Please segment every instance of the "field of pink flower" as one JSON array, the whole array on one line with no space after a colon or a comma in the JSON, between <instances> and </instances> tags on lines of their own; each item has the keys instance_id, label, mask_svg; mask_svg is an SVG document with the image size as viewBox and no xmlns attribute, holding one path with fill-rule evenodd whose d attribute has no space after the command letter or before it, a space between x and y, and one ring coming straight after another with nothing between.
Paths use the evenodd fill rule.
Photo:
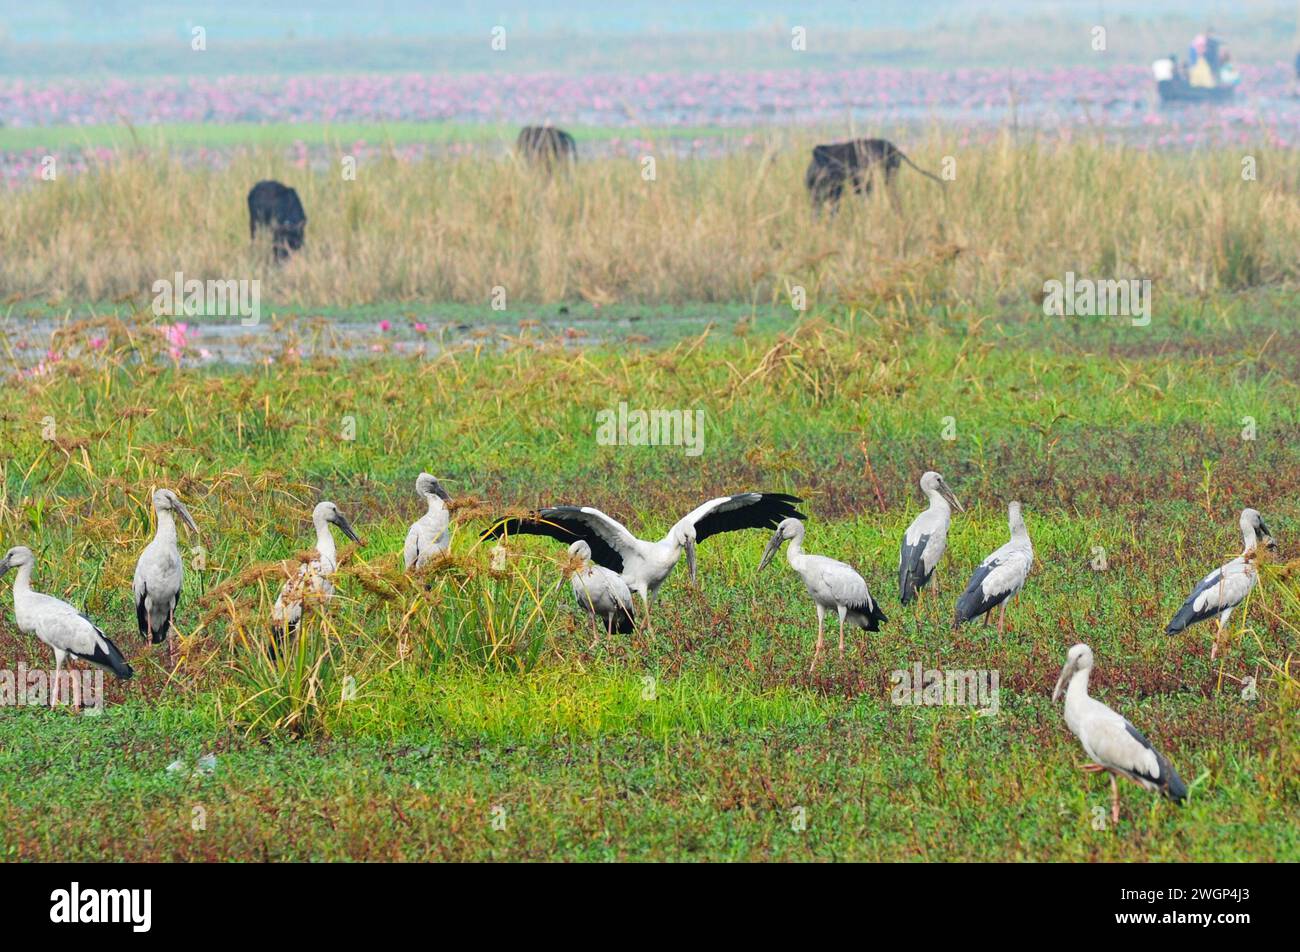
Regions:
<instances>
[{"instance_id":1,"label":"field of pink flower","mask_svg":"<svg viewBox=\"0 0 1300 952\"><path fill-rule=\"evenodd\" d=\"M18 80L0 81L0 118L8 128L118 124L366 122L422 121L519 123L545 121L603 128L800 125L854 122L863 128L921 122L979 126L1014 121L1031 125L1091 125L1124 130L1158 129L1160 134L1196 141L1261 127L1280 139L1289 139L1300 124L1300 103L1288 63L1244 67L1239 104L1216 110L1159 111L1149 73L1140 67L1031 69L980 68L948 70L873 68L838 71L788 70L630 74L414 74L396 75L193 78L189 79L31 82Z\"/></svg>"}]
</instances>

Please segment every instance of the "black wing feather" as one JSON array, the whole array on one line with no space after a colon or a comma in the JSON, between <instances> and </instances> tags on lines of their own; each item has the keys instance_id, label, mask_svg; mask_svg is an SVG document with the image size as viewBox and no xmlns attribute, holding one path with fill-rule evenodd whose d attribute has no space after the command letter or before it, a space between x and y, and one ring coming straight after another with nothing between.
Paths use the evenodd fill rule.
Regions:
<instances>
[{"instance_id":1,"label":"black wing feather","mask_svg":"<svg viewBox=\"0 0 1300 952\"><path fill-rule=\"evenodd\" d=\"M96 644L93 652L89 655L80 654L76 652L69 652L72 656L96 666L112 671L119 678L125 680L133 676L133 670L115 644L105 636L102 630L83 614L77 613L95 629L107 650Z\"/></svg>"},{"instance_id":2,"label":"black wing feather","mask_svg":"<svg viewBox=\"0 0 1300 952\"><path fill-rule=\"evenodd\" d=\"M1160 753L1136 727L1126 720L1125 726L1128 733L1156 757L1160 776L1152 777L1135 770L1134 774L1156 785L1165 796L1176 803L1181 804L1186 798L1188 791L1186 785L1169 760Z\"/></svg>"},{"instance_id":3,"label":"black wing feather","mask_svg":"<svg viewBox=\"0 0 1300 952\"><path fill-rule=\"evenodd\" d=\"M1001 564L999 560L978 566L957 602L954 628L982 615L1001 604L1011 594L1011 590L986 596L982 589L982 582L992 570Z\"/></svg>"},{"instance_id":4,"label":"black wing feather","mask_svg":"<svg viewBox=\"0 0 1300 952\"><path fill-rule=\"evenodd\" d=\"M173 600L169 610L160 623L152 631L152 644L163 644L167 639L171 622L171 617L180 601L179 591ZM150 637L150 623L146 601L148 594L146 585L145 590L137 602L137 621L140 634L147 639Z\"/></svg>"},{"instance_id":5,"label":"black wing feather","mask_svg":"<svg viewBox=\"0 0 1300 952\"><path fill-rule=\"evenodd\" d=\"M867 631L875 632L880 630L880 625L889 621L877 603L869 594L866 603L854 606L848 606L848 611L853 620Z\"/></svg>"},{"instance_id":6,"label":"black wing feather","mask_svg":"<svg viewBox=\"0 0 1300 952\"><path fill-rule=\"evenodd\" d=\"M695 522L696 542L702 542L710 536L725 532L756 528L774 529L784 518L808 519L794 505L803 502L799 497L781 493L758 493L759 499L750 504L730 509L715 510ZM730 499L737 499L756 494L744 493L732 495Z\"/></svg>"},{"instance_id":7,"label":"black wing feather","mask_svg":"<svg viewBox=\"0 0 1300 952\"><path fill-rule=\"evenodd\" d=\"M900 552L900 568L899 572L900 602L905 605L914 600L918 591L929 582L931 574L925 571L923 559L924 552L932 534L923 534L915 545L908 545L905 535Z\"/></svg>"},{"instance_id":8,"label":"black wing feather","mask_svg":"<svg viewBox=\"0 0 1300 952\"><path fill-rule=\"evenodd\" d=\"M1224 610L1226 606L1207 603L1200 611L1196 610L1195 603L1199 596L1209 589L1219 585L1222 577L1222 570L1216 570L1194 589L1182 605L1177 613L1164 630L1169 634L1178 633L1191 625L1214 617Z\"/></svg>"},{"instance_id":9,"label":"black wing feather","mask_svg":"<svg viewBox=\"0 0 1300 952\"><path fill-rule=\"evenodd\" d=\"M541 535L555 539L568 545L580 539L587 542L591 549L593 562L618 573L623 572L623 560L616 550L597 532L589 525L580 507L570 506L545 507L528 517L504 519L484 532L483 538L497 538L503 535L518 534Z\"/></svg>"}]
</instances>

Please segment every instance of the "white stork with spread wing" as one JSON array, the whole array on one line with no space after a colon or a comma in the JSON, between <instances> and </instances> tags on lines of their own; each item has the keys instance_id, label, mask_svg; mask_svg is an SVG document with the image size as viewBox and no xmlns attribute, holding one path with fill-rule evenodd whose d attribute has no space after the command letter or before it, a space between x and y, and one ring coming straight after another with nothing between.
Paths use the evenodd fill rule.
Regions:
<instances>
[{"instance_id":1,"label":"white stork with spread wing","mask_svg":"<svg viewBox=\"0 0 1300 952\"><path fill-rule=\"evenodd\" d=\"M544 535L569 544L579 539L586 542L596 563L621 575L630 590L641 597L649 621L649 596L656 593L685 552L691 581L696 581L696 545L713 535L746 529L775 527L783 518L803 516L793 507L802 500L786 494L750 492L715 498L701 505L678 521L660 541L648 541L637 538L623 525L601 511L592 507L559 506L542 508L527 517L503 519L484 533L484 539L514 534Z\"/></svg>"}]
</instances>

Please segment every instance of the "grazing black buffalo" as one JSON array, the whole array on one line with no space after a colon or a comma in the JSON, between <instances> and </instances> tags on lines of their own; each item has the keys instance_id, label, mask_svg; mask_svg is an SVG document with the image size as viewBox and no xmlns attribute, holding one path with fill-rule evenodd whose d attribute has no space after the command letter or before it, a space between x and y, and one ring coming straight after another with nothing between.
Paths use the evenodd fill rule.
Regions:
<instances>
[{"instance_id":1,"label":"grazing black buffalo","mask_svg":"<svg viewBox=\"0 0 1300 952\"><path fill-rule=\"evenodd\" d=\"M255 239L260 226L271 228L274 254L277 261L285 261L292 252L302 248L307 220L301 203L295 190L276 181L267 180L256 183L247 196L250 220L250 237Z\"/></svg>"},{"instance_id":2,"label":"grazing black buffalo","mask_svg":"<svg viewBox=\"0 0 1300 952\"><path fill-rule=\"evenodd\" d=\"M901 163L905 163L941 185L943 180L917 166L890 141L871 138L817 146L813 149L811 161L805 173L805 184L817 212L828 203L834 213L846 187L850 182L855 194L870 194L875 171L882 171L887 191L896 210L899 206L893 187L893 178Z\"/></svg>"},{"instance_id":3,"label":"grazing black buffalo","mask_svg":"<svg viewBox=\"0 0 1300 952\"><path fill-rule=\"evenodd\" d=\"M522 158L543 168L549 173L557 166L566 162L574 162L577 158L576 145L572 136L563 130L550 126L528 126L521 129L516 142L516 150Z\"/></svg>"}]
</instances>

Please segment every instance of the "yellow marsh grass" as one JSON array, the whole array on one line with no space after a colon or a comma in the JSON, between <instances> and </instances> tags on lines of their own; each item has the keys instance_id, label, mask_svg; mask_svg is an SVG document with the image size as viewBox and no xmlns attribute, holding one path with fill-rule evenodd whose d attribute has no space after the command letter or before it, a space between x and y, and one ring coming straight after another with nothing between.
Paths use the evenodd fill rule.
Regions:
<instances>
[{"instance_id":1,"label":"yellow marsh grass","mask_svg":"<svg viewBox=\"0 0 1300 952\"><path fill-rule=\"evenodd\" d=\"M299 170L278 153L240 153L226 170L192 168L169 154L123 155L90 174L37 184L7 196L0 222L0 287L11 296L71 302L139 295L146 304L153 282L181 270L187 278L262 278L263 305L303 307L411 300L488 304L494 285L506 288L507 302L702 302L783 299L792 284L804 285L812 299L1022 300L1071 269L1079 276L1151 279L1156 292L1194 293L1294 280L1300 258L1300 154L1257 149L1172 155L1087 143L1001 141L959 148L936 134L906 146L916 162L938 172L945 154L955 158L956 179L944 189L903 168L900 193L906 217L896 216L882 198L850 203L836 219L814 219L801 184L809 142L780 141L765 152L695 160L659 159L656 181L645 181L635 159L594 159L550 183L510 158L363 161L355 181L344 181L337 161L326 171ZM265 247L249 247L245 196L253 181L275 176L299 189L309 217L306 251L285 268L270 266ZM1247 152L1256 158L1260 181L1243 181L1241 159Z\"/></svg>"}]
</instances>

